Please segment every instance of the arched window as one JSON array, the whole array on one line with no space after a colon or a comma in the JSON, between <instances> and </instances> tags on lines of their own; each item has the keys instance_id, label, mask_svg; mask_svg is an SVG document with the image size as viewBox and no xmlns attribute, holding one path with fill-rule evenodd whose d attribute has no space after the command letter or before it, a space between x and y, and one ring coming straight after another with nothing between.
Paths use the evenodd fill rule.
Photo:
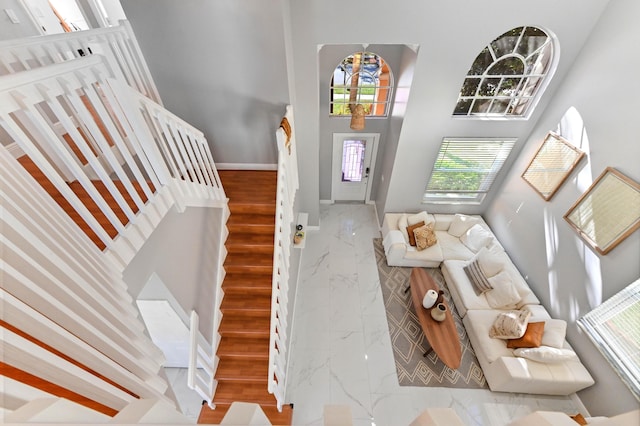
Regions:
<instances>
[{"instance_id":1,"label":"arched window","mask_svg":"<svg viewBox=\"0 0 640 426\"><path fill-rule=\"evenodd\" d=\"M331 92L330 115L335 116L350 116L355 105L360 104L364 106L365 115L372 116L384 116L388 114L392 85L392 75L389 66L379 55L369 52L357 52L343 59L335 69L332 76L330 88Z\"/></svg>"},{"instance_id":2,"label":"arched window","mask_svg":"<svg viewBox=\"0 0 640 426\"><path fill-rule=\"evenodd\" d=\"M550 70L553 57L553 41L544 31L534 27L518 27L505 33L486 46L474 61L464 80L453 115L458 116L503 118L504 117L525 117L529 115L539 91Z\"/></svg>"}]
</instances>

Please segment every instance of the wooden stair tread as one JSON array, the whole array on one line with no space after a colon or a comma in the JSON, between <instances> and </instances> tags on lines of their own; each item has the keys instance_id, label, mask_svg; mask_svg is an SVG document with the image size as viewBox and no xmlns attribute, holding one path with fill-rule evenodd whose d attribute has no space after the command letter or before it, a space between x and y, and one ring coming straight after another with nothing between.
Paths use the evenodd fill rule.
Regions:
<instances>
[{"instance_id":1,"label":"wooden stair tread","mask_svg":"<svg viewBox=\"0 0 640 426\"><path fill-rule=\"evenodd\" d=\"M235 401L256 402L254 403L269 405L275 405L276 401L274 395L270 394L267 389L267 384L266 380L262 382L224 381L219 381L213 403L231 403Z\"/></svg>"},{"instance_id":2,"label":"wooden stair tread","mask_svg":"<svg viewBox=\"0 0 640 426\"><path fill-rule=\"evenodd\" d=\"M271 292L267 293L251 293L249 292L241 293L227 292L224 297L221 304L221 310L226 315L228 310L240 310L244 309L251 310L265 310L270 312L271 306Z\"/></svg>"},{"instance_id":3,"label":"wooden stair tread","mask_svg":"<svg viewBox=\"0 0 640 426\"><path fill-rule=\"evenodd\" d=\"M291 406L287 405L283 406L282 412L278 412L276 405L262 405L261 407L266 416L268 417L272 425L292 425L292 420L293 410ZM231 404L227 403L218 403L215 410L210 409L205 403L202 409L198 421L199 424L219 424L223 418Z\"/></svg>"},{"instance_id":4,"label":"wooden stair tread","mask_svg":"<svg viewBox=\"0 0 640 426\"><path fill-rule=\"evenodd\" d=\"M250 251L245 253L237 252L233 252L228 254L224 262L225 268L229 265L237 265L260 266L267 266L271 268L273 265L273 253L266 253L254 252Z\"/></svg>"},{"instance_id":5,"label":"wooden stair tread","mask_svg":"<svg viewBox=\"0 0 640 426\"><path fill-rule=\"evenodd\" d=\"M269 289L269 293L272 288L272 273L264 274L244 274L227 271L227 275L226 275L222 285L226 293L230 288L255 289L259 288L262 289Z\"/></svg>"},{"instance_id":6,"label":"wooden stair tread","mask_svg":"<svg viewBox=\"0 0 640 426\"><path fill-rule=\"evenodd\" d=\"M217 353L221 360L221 361L231 357L243 357L253 359L263 359L268 360L269 336L263 337L265 336L222 336L219 344Z\"/></svg>"},{"instance_id":7,"label":"wooden stair tread","mask_svg":"<svg viewBox=\"0 0 640 426\"><path fill-rule=\"evenodd\" d=\"M251 358L232 357L224 360L224 362L220 364L216 372L216 379L219 383L222 381L241 381L264 382L264 386L267 387L268 369L268 360Z\"/></svg>"}]
</instances>

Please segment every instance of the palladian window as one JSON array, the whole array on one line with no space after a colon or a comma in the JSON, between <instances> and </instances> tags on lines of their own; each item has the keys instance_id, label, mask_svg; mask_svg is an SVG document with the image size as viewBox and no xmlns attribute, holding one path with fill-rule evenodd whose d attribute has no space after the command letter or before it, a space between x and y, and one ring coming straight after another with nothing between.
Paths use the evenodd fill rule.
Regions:
<instances>
[{"instance_id":1,"label":"palladian window","mask_svg":"<svg viewBox=\"0 0 640 426\"><path fill-rule=\"evenodd\" d=\"M453 114L455 116L479 117L488 118L527 117L531 112L537 98L541 95L545 80L550 76L550 71L553 60L553 40L543 30L533 27L518 27L503 34L485 47L475 59L463 82Z\"/></svg>"}]
</instances>

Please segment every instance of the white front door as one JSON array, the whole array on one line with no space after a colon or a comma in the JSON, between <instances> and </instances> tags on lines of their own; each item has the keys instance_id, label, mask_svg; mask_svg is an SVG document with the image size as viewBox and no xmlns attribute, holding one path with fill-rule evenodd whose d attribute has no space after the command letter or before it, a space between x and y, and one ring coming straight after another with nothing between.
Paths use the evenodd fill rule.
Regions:
<instances>
[{"instance_id":1,"label":"white front door","mask_svg":"<svg viewBox=\"0 0 640 426\"><path fill-rule=\"evenodd\" d=\"M333 135L332 197L332 201L359 201L368 202L371 188L369 184L373 175L373 167L377 150L377 142L380 134L369 134L355 133L351 134L337 133Z\"/></svg>"}]
</instances>

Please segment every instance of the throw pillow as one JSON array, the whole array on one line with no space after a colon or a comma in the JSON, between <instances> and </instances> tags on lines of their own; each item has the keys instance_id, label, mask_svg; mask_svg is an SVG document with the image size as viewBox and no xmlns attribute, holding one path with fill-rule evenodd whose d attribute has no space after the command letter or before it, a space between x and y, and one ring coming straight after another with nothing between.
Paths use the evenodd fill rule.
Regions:
<instances>
[{"instance_id":1,"label":"throw pillow","mask_svg":"<svg viewBox=\"0 0 640 426\"><path fill-rule=\"evenodd\" d=\"M436 235L434 231L434 223L430 223L413 230L416 242L416 248L420 251L432 246L437 243L437 239Z\"/></svg>"},{"instance_id":2,"label":"throw pillow","mask_svg":"<svg viewBox=\"0 0 640 426\"><path fill-rule=\"evenodd\" d=\"M425 222L420 222L415 224L407 226L406 230L408 235L409 241L409 245L416 247L416 241L414 232L415 231L413 230L425 225Z\"/></svg>"},{"instance_id":3,"label":"throw pillow","mask_svg":"<svg viewBox=\"0 0 640 426\"><path fill-rule=\"evenodd\" d=\"M572 350L555 348L545 346L541 346L537 348L523 348L515 349L513 352L515 356L524 358L543 363L559 363L571 360L577 360L578 358L576 354Z\"/></svg>"},{"instance_id":4,"label":"throw pillow","mask_svg":"<svg viewBox=\"0 0 640 426\"><path fill-rule=\"evenodd\" d=\"M496 318L489 331L490 338L509 339L519 338L524 335L528 321L532 313L527 309L521 310L513 310L500 313Z\"/></svg>"},{"instance_id":5,"label":"throw pillow","mask_svg":"<svg viewBox=\"0 0 640 426\"><path fill-rule=\"evenodd\" d=\"M501 309L508 309L515 308L521 297L516 288L508 272L507 271L503 271L493 277L487 278L493 289L485 293L488 304L493 308Z\"/></svg>"},{"instance_id":6,"label":"throw pillow","mask_svg":"<svg viewBox=\"0 0 640 426\"><path fill-rule=\"evenodd\" d=\"M486 277L492 277L496 275L504 269L505 263L503 257L491 251L487 248L483 248L478 251L476 257L479 262L481 268Z\"/></svg>"},{"instance_id":7,"label":"throw pillow","mask_svg":"<svg viewBox=\"0 0 640 426\"><path fill-rule=\"evenodd\" d=\"M406 244L409 244L409 237L407 231L408 222L406 214L403 214L399 217L397 226L399 231L401 232L404 238Z\"/></svg>"},{"instance_id":8,"label":"throw pillow","mask_svg":"<svg viewBox=\"0 0 640 426\"><path fill-rule=\"evenodd\" d=\"M477 253L480 249L488 246L492 241L494 237L491 232L490 232L484 228L479 224L475 224L470 228L460 237L460 241L472 251L472 252Z\"/></svg>"},{"instance_id":9,"label":"throw pillow","mask_svg":"<svg viewBox=\"0 0 640 426\"><path fill-rule=\"evenodd\" d=\"M567 325L566 321L557 319L546 319L545 324L544 333L542 337L542 341L541 345L558 348L563 348L566 335L566 331Z\"/></svg>"},{"instance_id":10,"label":"throw pillow","mask_svg":"<svg viewBox=\"0 0 640 426\"><path fill-rule=\"evenodd\" d=\"M518 339L509 339L507 342L507 347L512 349L523 348L533 348L540 347L542 342L545 325L545 322L530 322L527 324L527 328L524 335Z\"/></svg>"},{"instance_id":11,"label":"throw pillow","mask_svg":"<svg viewBox=\"0 0 640 426\"><path fill-rule=\"evenodd\" d=\"M460 238L466 231L474 225L481 222L479 218L460 214L456 214L454 217L448 230L448 233L453 236Z\"/></svg>"},{"instance_id":12,"label":"throw pillow","mask_svg":"<svg viewBox=\"0 0 640 426\"><path fill-rule=\"evenodd\" d=\"M428 215L426 211L423 211L418 213L410 215L407 215L407 219L408 225L413 225L423 221L426 225L426 223L430 222L429 216Z\"/></svg>"},{"instance_id":13,"label":"throw pillow","mask_svg":"<svg viewBox=\"0 0 640 426\"><path fill-rule=\"evenodd\" d=\"M483 272L477 259L472 261L466 266L462 268L469 279L475 292L478 296L488 291L493 289L486 276Z\"/></svg>"}]
</instances>

